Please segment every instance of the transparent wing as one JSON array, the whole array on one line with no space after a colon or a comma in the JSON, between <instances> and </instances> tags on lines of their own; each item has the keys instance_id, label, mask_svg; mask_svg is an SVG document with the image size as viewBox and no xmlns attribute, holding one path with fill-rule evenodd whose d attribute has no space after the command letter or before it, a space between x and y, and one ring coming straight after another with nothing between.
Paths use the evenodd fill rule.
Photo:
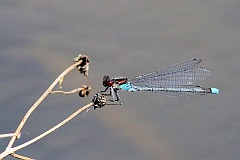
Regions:
<instances>
[{"instance_id":1,"label":"transparent wing","mask_svg":"<svg viewBox=\"0 0 240 160\"><path fill-rule=\"evenodd\" d=\"M155 87L160 87L158 86L165 87L169 87L186 85L190 85L195 82L198 81L202 80L209 76L210 76L211 72L202 67L198 68L193 68L189 70L181 72L178 72L174 74L170 75L162 76L158 77L154 77L145 79L144 86Z\"/></svg>"},{"instance_id":2,"label":"transparent wing","mask_svg":"<svg viewBox=\"0 0 240 160\"><path fill-rule=\"evenodd\" d=\"M134 86L138 86L159 87L169 87L186 85L190 85L195 82L198 81L202 80L211 75L211 72L204 68L205 67L200 67L196 66L203 60L201 59L192 59L187 61L186 61L166 68L161 70L141 75L129 80Z\"/></svg>"}]
</instances>

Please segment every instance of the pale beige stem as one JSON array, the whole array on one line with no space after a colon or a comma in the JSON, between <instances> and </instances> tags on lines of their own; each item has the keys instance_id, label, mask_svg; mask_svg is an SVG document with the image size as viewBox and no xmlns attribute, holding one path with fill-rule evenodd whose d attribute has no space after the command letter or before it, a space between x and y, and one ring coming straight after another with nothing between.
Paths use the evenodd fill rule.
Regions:
<instances>
[{"instance_id":1,"label":"pale beige stem","mask_svg":"<svg viewBox=\"0 0 240 160\"><path fill-rule=\"evenodd\" d=\"M14 134L16 133L9 133L7 134L0 134L0 138L4 138L16 136L20 137L21 133L19 133L19 135Z\"/></svg>"},{"instance_id":2,"label":"pale beige stem","mask_svg":"<svg viewBox=\"0 0 240 160\"><path fill-rule=\"evenodd\" d=\"M27 157L14 153L10 155L18 159L25 160L34 160L34 159Z\"/></svg>"},{"instance_id":3,"label":"pale beige stem","mask_svg":"<svg viewBox=\"0 0 240 160\"><path fill-rule=\"evenodd\" d=\"M64 125L64 124L68 122L80 113L85 110L89 108L94 104L92 102L79 109L72 114L67 118L52 128L38 136L27 142L13 148L12 149L13 153L14 152L23 148L37 141L46 136L57 129Z\"/></svg>"},{"instance_id":4,"label":"pale beige stem","mask_svg":"<svg viewBox=\"0 0 240 160\"><path fill-rule=\"evenodd\" d=\"M72 70L78 65L82 63L82 61L80 61L76 63L67 68L64 72L60 74L57 78L49 87L43 94L31 107L23 118L15 132L15 135L19 135L20 132L28 118L31 114L37 107L49 94L52 90L58 83L62 78ZM15 136L13 136L8 145L7 148L12 148L13 144L17 137ZM1 154L0 156L1 158Z\"/></svg>"},{"instance_id":5,"label":"pale beige stem","mask_svg":"<svg viewBox=\"0 0 240 160\"><path fill-rule=\"evenodd\" d=\"M50 94L57 94L58 93L67 95L75 93L80 91L84 88L79 88L69 91L51 91Z\"/></svg>"}]
</instances>

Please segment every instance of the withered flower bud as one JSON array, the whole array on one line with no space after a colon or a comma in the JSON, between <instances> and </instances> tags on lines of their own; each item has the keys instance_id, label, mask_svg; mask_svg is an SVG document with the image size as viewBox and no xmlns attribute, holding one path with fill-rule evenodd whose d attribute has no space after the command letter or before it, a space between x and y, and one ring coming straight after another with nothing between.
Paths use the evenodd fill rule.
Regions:
<instances>
[{"instance_id":1,"label":"withered flower bud","mask_svg":"<svg viewBox=\"0 0 240 160\"><path fill-rule=\"evenodd\" d=\"M88 76L89 64L89 60L88 56L80 54L79 53L78 57L74 58L74 63L80 62L81 60L81 62L78 66L77 64L77 69L79 70L82 75L83 73L86 78Z\"/></svg>"},{"instance_id":2,"label":"withered flower bud","mask_svg":"<svg viewBox=\"0 0 240 160\"><path fill-rule=\"evenodd\" d=\"M84 97L88 96L91 90L91 87L90 86L82 85L82 89L79 91L79 95L80 97Z\"/></svg>"}]
</instances>

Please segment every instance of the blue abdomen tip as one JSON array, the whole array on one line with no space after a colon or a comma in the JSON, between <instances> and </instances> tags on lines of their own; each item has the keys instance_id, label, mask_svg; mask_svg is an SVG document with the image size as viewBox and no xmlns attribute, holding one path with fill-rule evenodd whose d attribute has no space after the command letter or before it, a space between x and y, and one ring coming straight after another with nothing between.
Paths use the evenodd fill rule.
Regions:
<instances>
[{"instance_id":1,"label":"blue abdomen tip","mask_svg":"<svg viewBox=\"0 0 240 160\"><path fill-rule=\"evenodd\" d=\"M219 89L215 88L211 88L211 93L214 94L219 94L220 90L219 92Z\"/></svg>"}]
</instances>

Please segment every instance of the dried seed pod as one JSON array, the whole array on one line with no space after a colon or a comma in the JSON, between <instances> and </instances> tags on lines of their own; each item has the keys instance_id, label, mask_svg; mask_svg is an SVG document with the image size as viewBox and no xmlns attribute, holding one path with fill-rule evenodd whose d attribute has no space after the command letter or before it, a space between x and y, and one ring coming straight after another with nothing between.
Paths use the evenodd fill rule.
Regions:
<instances>
[{"instance_id":1,"label":"dried seed pod","mask_svg":"<svg viewBox=\"0 0 240 160\"><path fill-rule=\"evenodd\" d=\"M101 108L106 105L107 105L107 100L106 96L101 94L102 93L98 93L93 97L92 102L94 103L93 107L94 105L94 110L97 108Z\"/></svg>"},{"instance_id":2,"label":"dried seed pod","mask_svg":"<svg viewBox=\"0 0 240 160\"><path fill-rule=\"evenodd\" d=\"M82 88L79 92L79 96L81 97L85 97L89 95L91 88L90 86L82 85Z\"/></svg>"},{"instance_id":3,"label":"dried seed pod","mask_svg":"<svg viewBox=\"0 0 240 160\"><path fill-rule=\"evenodd\" d=\"M80 54L79 53L78 57L74 58L74 63L76 63L80 61L82 62L78 65L77 64L77 69L79 70L82 75L83 73L86 78L88 76L89 64L89 60L88 56L87 56Z\"/></svg>"}]
</instances>

